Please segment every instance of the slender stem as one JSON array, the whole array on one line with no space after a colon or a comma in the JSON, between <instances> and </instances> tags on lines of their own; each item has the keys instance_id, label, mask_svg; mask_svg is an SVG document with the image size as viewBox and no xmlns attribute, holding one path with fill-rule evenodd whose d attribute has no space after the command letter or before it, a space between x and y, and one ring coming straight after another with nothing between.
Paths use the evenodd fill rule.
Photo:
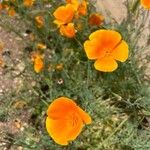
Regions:
<instances>
[{"instance_id":1,"label":"slender stem","mask_svg":"<svg viewBox=\"0 0 150 150\"><path fill-rule=\"evenodd\" d=\"M77 43L78 43L81 48L83 48L83 46L76 37L74 38Z\"/></svg>"}]
</instances>

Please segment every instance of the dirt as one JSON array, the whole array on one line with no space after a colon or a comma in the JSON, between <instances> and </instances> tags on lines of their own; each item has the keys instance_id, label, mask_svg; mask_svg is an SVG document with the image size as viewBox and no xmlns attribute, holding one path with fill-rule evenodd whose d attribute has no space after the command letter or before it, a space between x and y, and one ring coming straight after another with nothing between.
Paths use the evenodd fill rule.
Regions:
<instances>
[{"instance_id":1,"label":"dirt","mask_svg":"<svg viewBox=\"0 0 150 150\"><path fill-rule=\"evenodd\" d=\"M0 67L0 105L1 107L5 107L5 103L9 103L9 101L13 101L14 97L5 98L13 92L17 93L22 87L24 78L21 74L24 72L25 68L25 64L23 58L23 50L24 44L21 38L15 35L17 34L12 33L1 27L0 28L0 42L1 46L0 55L0 62L1 60ZM6 138L11 136L16 135L21 132L22 128L23 129L21 124L19 123L26 123L27 119L27 115L28 116L26 111L23 112L19 110L20 111L20 115L18 117L10 119L4 120L6 121L1 120L0 123L0 150L3 146L4 149L8 149L11 140Z\"/></svg>"},{"instance_id":2,"label":"dirt","mask_svg":"<svg viewBox=\"0 0 150 150\"><path fill-rule=\"evenodd\" d=\"M10 92L10 90L13 90L17 88L20 81L16 78L17 74L17 70L19 71L23 71L25 67L25 65L22 61L23 54L22 50L23 48L23 44L22 39L21 39L14 34L9 32L2 28L0 28L0 40L2 44L3 42L4 47L1 52L1 60L3 63L1 64L0 71L0 95L6 93L6 92Z\"/></svg>"},{"instance_id":3,"label":"dirt","mask_svg":"<svg viewBox=\"0 0 150 150\"><path fill-rule=\"evenodd\" d=\"M99 11L106 17L104 18L110 18L110 17L115 19L116 21L116 22L120 23L127 15L127 13L126 6L124 4L125 0L116 0L112 2L109 1L111 0L97 0L97 1L96 5L98 6L97 9Z\"/></svg>"}]
</instances>

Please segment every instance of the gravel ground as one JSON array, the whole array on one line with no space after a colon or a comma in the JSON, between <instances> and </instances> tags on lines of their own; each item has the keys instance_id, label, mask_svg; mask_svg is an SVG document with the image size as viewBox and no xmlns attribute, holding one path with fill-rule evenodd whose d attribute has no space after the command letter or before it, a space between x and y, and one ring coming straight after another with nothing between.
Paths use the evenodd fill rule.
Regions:
<instances>
[{"instance_id":1,"label":"gravel ground","mask_svg":"<svg viewBox=\"0 0 150 150\"><path fill-rule=\"evenodd\" d=\"M3 42L4 47L1 51L0 57L3 62L1 65L0 70L0 95L10 91L13 90L17 89L20 83L17 82L21 82L16 78L21 72L23 72L25 68L25 65L23 61L22 62L23 52L23 44L22 39L21 39L14 34L9 32L2 28L0 28L0 40L2 44Z\"/></svg>"}]
</instances>

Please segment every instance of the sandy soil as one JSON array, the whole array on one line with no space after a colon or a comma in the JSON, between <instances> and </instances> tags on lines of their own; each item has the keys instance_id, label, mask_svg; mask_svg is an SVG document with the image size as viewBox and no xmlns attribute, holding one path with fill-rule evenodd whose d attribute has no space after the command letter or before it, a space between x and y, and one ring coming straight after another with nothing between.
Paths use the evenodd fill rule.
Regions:
<instances>
[{"instance_id":1,"label":"sandy soil","mask_svg":"<svg viewBox=\"0 0 150 150\"><path fill-rule=\"evenodd\" d=\"M108 17L106 16L114 18L116 21L120 23L126 16L127 15L127 11L125 6L124 4L125 0L114 0L114 1L110 3L110 0L97 0L96 6L97 4L97 10L101 12L105 17L106 18Z\"/></svg>"},{"instance_id":2,"label":"sandy soil","mask_svg":"<svg viewBox=\"0 0 150 150\"><path fill-rule=\"evenodd\" d=\"M2 28L0 28L0 40L2 44L3 42L4 47L1 51L0 56L2 62L0 69L0 95L15 89L16 82L18 82L15 77L17 76L17 71L19 71L18 69L22 69L20 71L24 71L23 70L25 66L21 60L23 60L20 58L24 57L22 55L23 51L22 53L23 44L21 39L14 34L9 32Z\"/></svg>"}]
</instances>

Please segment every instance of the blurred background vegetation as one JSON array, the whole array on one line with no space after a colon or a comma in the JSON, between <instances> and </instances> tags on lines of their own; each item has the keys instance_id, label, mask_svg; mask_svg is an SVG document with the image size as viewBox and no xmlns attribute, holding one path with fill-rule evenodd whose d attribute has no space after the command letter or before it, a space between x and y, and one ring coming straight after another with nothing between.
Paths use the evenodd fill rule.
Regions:
<instances>
[{"instance_id":1,"label":"blurred background vegetation","mask_svg":"<svg viewBox=\"0 0 150 150\"><path fill-rule=\"evenodd\" d=\"M79 150L150 150L150 91L149 76L146 76L145 71L146 65L145 60L149 61L148 54L142 53L149 48L149 38L145 41L144 45L140 44L144 27L150 13L140 7L139 1L125 1L125 5L127 9L127 16L119 24L111 18L106 18L106 21L100 26L89 26L88 19L91 13L96 12L95 4L93 2L88 4L88 12L87 16L81 18L76 22L76 26L80 25L81 29L74 39L68 39L60 35L56 27L53 23L53 13L56 8L65 3L51 0L44 1L37 0L34 6L30 8L24 7L21 0L14 1L6 1L7 5L14 8L17 13L15 17L10 17L5 11L0 14L0 26L5 29L14 32L26 45L19 51L23 51L23 55L22 60L25 64L25 69L16 76L22 76L22 85L20 89L16 90L12 88L10 92L4 92L0 97L0 122L1 128L0 149L29 150ZM45 126L46 111L48 106L53 100L60 96L66 96L75 100L78 105L79 105L90 114L93 120L92 125L86 126L78 138L66 147L59 146L53 142L46 131ZM108 29L113 29L120 32L129 45L130 53L130 57L125 63L119 64L119 68L114 73L104 73L96 71L93 66L93 62L88 60L83 49L83 44L88 38L91 32L101 28ZM48 47L41 52L44 53L44 60L45 66L43 71L38 74L34 72L31 57L32 53L36 50L36 46L38 42L43 43ZM44 18L44 28L38 28L35 22L35 17L41 14ZM11 72L11 67L4 65L3 68ZM7 126L1 125L8 122Z\"/></svg>"}]
</instances>

